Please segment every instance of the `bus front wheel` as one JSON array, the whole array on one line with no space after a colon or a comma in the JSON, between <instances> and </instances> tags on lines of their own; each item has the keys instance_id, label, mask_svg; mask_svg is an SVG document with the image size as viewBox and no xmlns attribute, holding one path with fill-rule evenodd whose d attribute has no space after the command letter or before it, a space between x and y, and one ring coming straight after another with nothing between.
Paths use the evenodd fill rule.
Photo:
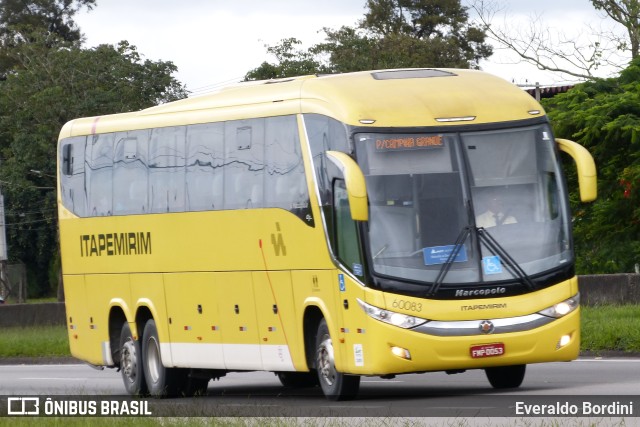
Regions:
<instances>
[{"instance_id":1,"label":"bus front wheel","mask_svg":"<svg viewBox=\"0 0 640 427\"><path fill-rule=\"evenodd\" d=\"M526 365L515 365L513 366L507 366L488 368L485 369L486 375L491 385L496 389L517 388L522 384L526 370Z\"/></svg>"},{"instance_id":2,"label":"bus front wheel","mask_svg":"<svg viewBox=\"0 0 640 427\"><path fill-rule=\"evenodd\" d=\"M346 400L354 398L358 391L360 382L360 377L346 375L338 371L335 366L334 351L331 338L326 321L324 318L319 325L316 337L316 367L318 375L318 379L323 392L327 399L335 401L342 400Z\"/></svg>"},{"instance_id":3,"label":"bus front wheel","mask_svg":"<svg viewBox=\"0 0 640 427\"><path fill-rule=\"evenodd\" d=\"M121 331L120 344L120 356L119 367L127 393L138 396L147 394L147 388L144 376L142 360L142 355L139 342L133 338L129 324L125 321Z\"/></svg>"}]
</instances>

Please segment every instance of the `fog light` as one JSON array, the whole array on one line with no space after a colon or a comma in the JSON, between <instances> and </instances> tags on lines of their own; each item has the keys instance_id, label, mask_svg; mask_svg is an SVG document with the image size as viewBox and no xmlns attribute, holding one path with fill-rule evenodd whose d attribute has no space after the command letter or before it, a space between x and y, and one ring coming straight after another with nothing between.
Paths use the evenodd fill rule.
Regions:
<instances>
[{"instance_id":1,"label":"fog light","mask_svg":"<svg viewBox=\"0 0 640 427\"><path fill-rule=\"evenodd\" d=\"M561 337L557 344L556 350L557 349L559 349L567 345L568 345L571 340L571 335L565 335Z\"/></svg>"},{"instance_id":2,"label":"fog light","mask_svg":"<svg viewBox=\"0 0 640 427\"><path fill-rule=\"evenodd\" d=\"M407 360L411 360L411 356L409 350L399 347L394 347L391 347L391 352L396 356Z\"/></svg>"}]
</instances>

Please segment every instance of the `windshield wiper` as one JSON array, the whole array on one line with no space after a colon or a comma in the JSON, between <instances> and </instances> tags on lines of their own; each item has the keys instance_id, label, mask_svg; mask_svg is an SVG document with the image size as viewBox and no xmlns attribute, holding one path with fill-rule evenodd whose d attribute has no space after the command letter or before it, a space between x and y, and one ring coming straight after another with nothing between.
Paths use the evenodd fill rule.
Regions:
<instances>
[{"instance_id":1,"label":"windshield wiper","mask_svg":"<svg viewBox=\"0 0 640 427\"><path fill-rule=\"evenodd\" d=\"M471 234L472 227L467 226L462 229L457 238L453 249L449 255L447 259L441 268L438 275L432 285L430 289L427 293L427 295L435 295L444 280L457 256L469 235Z\"/></svg>"},{"instance_id":2,"label":"windshield wiper","mask_svg":"<svg viewBox=\"0 0 640 427\"><path fill-rule=\"evenodd\" d=\"M484 227L478 227L476 230L480 240L491 252L499 256L503 259L508 269L513 276L517 278L531 290L535 290L536 286L528 275L512 257L495 239Z\"/></svg>"},{"instance_id":3,"label":"windshield wiper","mask_svg":"<svg viewBox=\"0 0 640 427\"><path fill-rule=\"evenodd\" d=\"M373 256L373 260L377 259L388 247L390 245L386 244L374 255Z\"/></svg>"},{"instance_id":4,"label":"windshield wiper","mask_svg":"<svg viewBox=\"0 0 640 427\"><path fill-rule=\"evenodd\" d=\"M439 273L428 292L426 296L432 296L436 294L443 282L459 252L474 228L480 240L492 253L501 257L504 261L510 273L524 284L531 290L535 290L536 287L532 280L507 251L503 248L487 230L482 227L475 227L467 226L462 229L458 236L452 251L441 268Z\"/></svg>"}]
</instances>

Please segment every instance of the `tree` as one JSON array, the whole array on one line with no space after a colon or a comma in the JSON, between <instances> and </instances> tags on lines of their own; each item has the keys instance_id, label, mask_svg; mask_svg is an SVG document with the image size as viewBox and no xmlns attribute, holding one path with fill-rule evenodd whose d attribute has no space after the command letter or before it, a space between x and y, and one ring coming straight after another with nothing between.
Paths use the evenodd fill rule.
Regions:
<instances>
[{"instance_id":1,"label":"tree","mask_svg":"<svg viewBox=\"0 0 640 427\"><path fill-rule=\"evenodd\" d=\"M55 265L57 250L57 229L55 197L56 145L59 131L64 123L76 117L99 115L137 110L185 97L185 88L172 76L177 67L171 62L144 60L136 49L125 41L116 46L104 45L91 49L84 49L79 41L70 41L41 28L35 28L27 37L28 41L8 48L4 46L1 51L13 64L0 85L0 184L5 197L5 208L7 212L7 237L11 259L23 261L27 266L31 296L50 294L53 288L49 280L51 266Z\"/></svg>"},{"instance_id":2,"label":"tree","mask_svg":"<svg viewBox=\"0 0 640 427\"><path fill-rule=\"evenodd\" d=\"M90 11L96 4L96 0L4 0L0 6L0 35L4 37L25 28L29 34L33 29L43 29L69 42L81 40L81 33L72 18L82 7L87 7Z\"/></svg>"},{"instance_id":3,"label":"tree","mask_svg":"<svg viewBox=\"0 0 640 427\"><path fill-rule=\"evenodd\" d=\"M323 66L316 60L312 54L295 48L295 46L300 45L301 41L295 38L282 39L280 43L274 46L267 46L267 52L275 56L278 64L272 64L265 61L257 68L248 72L245 76L245 80L260 80L273 79L312 74L323 72Z\"/></svg>"},{"instance_id":4,"label":"tree","mask_svg":"<svg viewBox=\"0 0 640 427\"><path fill-rule=\"evenodd\" d=\"M572 195L574 233L577 251L577 269L580 274L631 272L640 260L640 164L640 88L637 83L640 79L640 59L636 59L616 78L602 79L578 85L568 92L543 101L558 136L572 138L586 147L594 155L598 169L599 199L588 205L578 203L576 194Z\"/></svg>"},{"instance_id":5,"label":"tree","mask_svg":"<svg viewBox=\"0 0 640 427\"><path fill-rule=\"evenodd\" d=\"M625 27L627 36L626 39L619 39L617 48L629 51L632 59L636 59L640 53L640 2L637 0L591 0L591 2L597 10L602 10L612 19Z\"/></svg>"},{"instance_id":6,"label":"tree","mask_svg":"<svg viewBox=\"0 0 640 427\"><path fill-rule=\"evenodd\" d=\"M367 12L357 28L343 27L338 30L325 29L326 41L314 47L312 52L328 55L330 67L334 72L343 72L370 69L412 67L444 67L477 68L480 60L489 57L492 53L492 49L485 41L484 31L470 24L467 9L461 5L460 0L367 0Z\"/></svg>"},{"instance_id":7,"label":"tree","mask_svg":"<svg viewBox=\"0 0 640 427\"><path fill-rule=\"evenodd\" d=\"M6 78L5 73L17 65L6 52L22 43L33 42L35 37L41 39L43 34L50 34L65 42L76 43L81 41L82 35L72 18L83 6L90 10L96 5L96 0L3 0L0 4L0 79Z\"/></svg>"},{"instance_id":8,"label":"tree","mask_svg":"<svg viewBox=\"0 0 640 427\"><path fill-rule=\"evenodd\" d=\"M271 73L281 77L298 75L301 70L308 74L312 72L344 72L388 68L417 67L444 67L477 68L480 60L492 55L492 48L485 41L485 31L469 23L468 9L462 6L460 0L367 0L367 11L362 20L354 27L344 26L338 29L324 28L325 40L306 51L293 51L290 41L296 39L286 39L279 45L269 50L280 63L276 64L263 63L261 67L252 71L247 75L253 78L262 70L262 77Z\"/></svg>"},{"instance_id":9,"label":"tree","mask_svg":"<svg viewBox=\"0 0 640 427\"><path fill-rule=\"evenodd\" d=\"M349 57L348 51L354 48L369 56L369 68L422 67L445 67L478 68L478 62L492 54L491 46L485 43L484 31L470 24L467 9L461 5L460 0L367 0L368 10L356 31L350 31L344 27L338 31L326 30L327 42L318 46L316 50L329 54L331 62L339 72L361 69Z\"/></svg>"},{"instance_id":10,"label":"tree","mask_svg":"<svg viewBox=\"0 0 640 427\"><path fill-rule=\"evenodd\" d=\"M474 0L471 6L478 16L489 36L506 49L512 51L524 61L535 65L538 69L551 71L587 80L599 77L603 70L623 70L631 59L637 58L640 47L640 0L591 0L592 5L598 10L602 10L616 22L624 27L626 36L621 36L612 31L599 30L587 27L578 35L568 36L561 31L549 29L543 22L540 15L530 17L526 24L510 22L506 15L502 25L497 24L495 19L502 9L496 2L489 0Z\"/></svg>"}]
</instances>

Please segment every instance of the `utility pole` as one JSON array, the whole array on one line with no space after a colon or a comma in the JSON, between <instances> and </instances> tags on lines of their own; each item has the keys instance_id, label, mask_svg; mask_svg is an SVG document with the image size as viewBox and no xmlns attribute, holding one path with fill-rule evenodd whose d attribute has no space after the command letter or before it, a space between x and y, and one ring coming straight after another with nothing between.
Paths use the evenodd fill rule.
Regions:
<instances>
[{"instance_id":1,"label":"utility pole","mask_svg":"<svg viewBox=\"0 0 640 427\"><path fill-rule=\"evenodd\" d=\"M9 290L8 281L7 263L8 255L6 237L4 201L1 189L0 190L0 297L4 299Z\"/></svg>"},{"instance_id":2,"label":"utility pole","mask_svg":"<svg viewBox=\"0 0 640 427\"><path fill-rule=\"evenodd\" d=\"M8 254L6 240L5 220L4 201L1 189L0 190L0 261L6 261L8 258Z\"/></svg>"}]
</instances>

